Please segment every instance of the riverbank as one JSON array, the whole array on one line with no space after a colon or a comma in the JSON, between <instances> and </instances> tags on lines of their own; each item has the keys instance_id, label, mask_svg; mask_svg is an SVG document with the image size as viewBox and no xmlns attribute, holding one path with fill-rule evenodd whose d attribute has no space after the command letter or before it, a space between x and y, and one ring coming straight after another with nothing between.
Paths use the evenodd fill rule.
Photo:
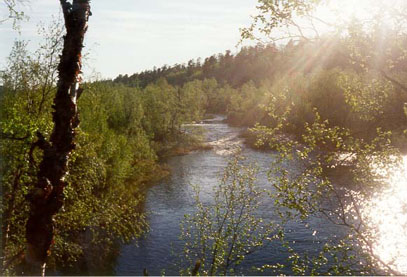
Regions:
<instances>
[{"instance_id":1,"label":"riverbank","mask_svg":"<svg viewBox=\"0 0 407 277\"><path fill-rule=\"evenodd\" d=\"M180 258L175 254L183 252L183 245L179 238L180 234L179 224L186 214L194 213L194 200L195 194L194 185L199 185L202 198L208 206L214 203L214 188L219 185L219 179L223 170L234 150L240 148L243 156L247 157L247 162L256 163L260 170L257 176L258 189L270 190L267 173L267 169L274 158L271 154L263 151L255 151L243 144L243 139L239 136L243 129L230 126L219 117L215 120L190 124L188 128L205 130L203 137L204 141L214 147L209 150L190 152L186 155L169 156L165 161L171 172L169 176L151 187L146 191L145 210L150 227L150 231L144 237L129 244L122 245L115 269L115 275L142 275L145 267L151 275L161 275L164 269L166 275L178 275L180 268L176 265ZM290 227L291 231L287 236L287 240L294 240L299 248L314 252L325 243L328 236L334 234L341 236L340 230L326 221L321 222L319 218L310 217L306 222L293 223ZM253 267L264 265L272 260L281 264L287 263L286 256L282 253L283 249L277 241L273 244L268 245L254 255L249 256L236 272L249 275L270 274L266 272L262 273L252 270ZM266 195L258 213L263 215L265 220L279 220L274 211L273 202ZM322 224L324 229L314 237L313 230ZM284 274L290 274L289 270ZM292 164L294 170L296 165Z\"/></svg>"},{"instance_id":2,"label":"riverbank","mask_svg":"<svg viewBox=\"0 0 407 277\"><path fill-rule=\"evenodd\" d=\"M151 230L142 237L129 244L122 244L118 242L120 249L115 246L108 266L109 274L120 275L142 275L145 267L152 275L159 275L164 268L166 274L175 275L179 273L174 265L177 259L168 253L182 251L179 239L179 224L185 214L189 214L194 209L193 202L194 193L192 184L200 186L206 201L210 204L212 200L213 187L217 185L219 181L218 177L230 156L235 150L240 149L249 162L253 162L257 164L261 172L257 179L261 189L271 189L266 172L274 158L268 151L257 148L250 147L250 142L244 140L247 129L234 127L226 124L221 116L214 119L185 125L183 131L189 139L170 144L167 150L160 157L158 167L154 171L155 175L145 182L139 191L144 197L139 206L145 214ZM342 232L338 227L318 217L311 217L305 222L292 223L292 233L288 233L288 239L294 241L301 251L305 249L311 253L317 250L317 246L327 242L333 233L338 237L342 236ZM254 274L248 269L252 266L266 263L271 259L281 263L286 263L285 256L281 254L281 250L274 244L261 251L253 258L248 258L242 272L246 274ZM264 201L260 211L267 218L278 220L272 213L273 205L271 201ZM294 171L299 164L295 160L289 168ZM191 139L191 133L199 134L198 139ZM282 141L294 138L281 136ZM313 232L318 228L317 236ZM96 272L87 272L93 276ZM339 174L335 169L335 174Z\"/></svg>"}]
</instances>

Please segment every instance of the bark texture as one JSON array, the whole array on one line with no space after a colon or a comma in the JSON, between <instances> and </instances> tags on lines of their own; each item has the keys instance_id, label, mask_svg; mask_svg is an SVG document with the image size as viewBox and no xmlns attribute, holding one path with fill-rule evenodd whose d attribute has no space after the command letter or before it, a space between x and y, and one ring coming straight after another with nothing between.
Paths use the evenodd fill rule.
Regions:
<instances>
[{"instance_id":1,"label":"bark texture","mask_svg":"<svg viewBox=\"0 0 407 277\"><path fill-rule=\"evenodd\" d=\"M63 205L63 191L67 184L64 179L68 169L68 160L71 152L75 147L74 139L75 131L79 124L76 102L81 92L79 85L81 81L81 53L83 46L84 36L86 32L88 19L90 15L90 0L73 0L71 4L65 0L60 0L65 20L66 34L64 38L64 45L58 68L59 77L53 106L54 110L53 115L54 129L48 142L39 132L37 141L33 147L39 147L43 152L43 157L39 167L37 183L29 196L30 204L30 212L26 227L26 239L27 243L25 257L24 274L37 275L45 275L46 261L53 243L54 229L54 223L53 218Z\"/></svg>"}]
</instances>

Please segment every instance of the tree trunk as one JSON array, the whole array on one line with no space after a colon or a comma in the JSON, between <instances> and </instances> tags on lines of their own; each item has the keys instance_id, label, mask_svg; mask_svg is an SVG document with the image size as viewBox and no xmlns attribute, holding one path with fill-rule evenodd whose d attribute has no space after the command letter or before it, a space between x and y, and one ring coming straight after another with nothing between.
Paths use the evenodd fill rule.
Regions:
<instances>
[{"instance_id":1,"label":"tree trunk","mask_svg":"<svg viewBox=\"0 0 407 277\"><path fill-rule=\"evenodd\" d=\"M54 229L53 217L59 211L63 204L63 190L67 184L64 179L67 172L68 160L71 152L75 147L74 139L76 128L79 124L76 102L81 92L79 85L81 78L81 53L83 46L84 36L86 32L88 19L91 14L89 0L73 0L72 4L64 0L60 0L64 15L66 31L63 50L58 68L59 78L53 108L54 108L53 117L54 127L49 142L38 132L38 141L34 144L43 151L43 157L39 167L38 178L33 190L29 196L30 204L30 212L26 227L26 249L23 274L38 275L45 275L46 261L53 243Z\"/></svg>"}]
</instances>

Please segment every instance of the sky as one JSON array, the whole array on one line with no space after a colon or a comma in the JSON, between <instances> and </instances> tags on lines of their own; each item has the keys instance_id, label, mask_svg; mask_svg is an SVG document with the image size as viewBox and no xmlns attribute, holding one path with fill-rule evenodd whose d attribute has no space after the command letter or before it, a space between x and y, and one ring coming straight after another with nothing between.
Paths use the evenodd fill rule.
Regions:
<instances>
[{"instance_id":1,"label":"sky","mask_svg":"<svg viewBox=\"0 0 407 277\"><path fill-rule=\"evenodd\" d=\"M246 27L251 23L251 16L256 13L256 0L107 0L95 0L91 2L92 15L90 19L88 32L85 39L85 50L91 54L84 67L85 77L90 76L97 72L104 78L113 78L121 74L131 74L167 64L185 63L192 59L203 58L229 50L237 52L237 44L240 38L239 28ZM30 0L27 4L19 7L31 18L26 22L21 23L21 34L13 30L11 20L0 24L0 69L5 66L7 57L11 51L14 41L20 39L29 41L29 49L34 50L38 45L40 38L37 32L37 27L40 22L47 24L52 21L52 17L58 17L61 13L58 0ZM6 11L4 6L0 6L0 16L4 17Z\"/></svg>"}]
</instances>

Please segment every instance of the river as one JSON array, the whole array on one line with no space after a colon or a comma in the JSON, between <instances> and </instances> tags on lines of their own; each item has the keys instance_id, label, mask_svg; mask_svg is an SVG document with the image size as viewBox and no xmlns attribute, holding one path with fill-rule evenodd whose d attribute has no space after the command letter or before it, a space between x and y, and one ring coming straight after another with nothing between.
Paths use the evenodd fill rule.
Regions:
<instances>
[{"instance_id":1,"label":"river","mask_svg":"<svg viewBox=\"0 0 407 277\"><path fill-rule=\"evenodd\" d=\"M272 189L267 177L267 172L273 159L272 152L260 152L244 146L243 142L239 137L241 129L230 126L222 122L223 117L218 116L201 124L191 124L185 128L203 128L206 141L213 146L213 149L192 152L186 155L171 157L167 162L171 170L171 176L148 189L146 197L145 209L150 230L143 238L121 247L120 254L116 261L115 270L115 275L142 275L145 267L151 275L159 275L163 273L167 275L179 275L179 269L174 265L178 259L176 255L182 252L183 243L179 240L180 232L180 223L185 214L194 213L194 193L193 185L199 185L204 203L213 203L213 189L219 183L219 179L232 154L241 148L242 155L246 157L248 162L256 163L259 168L256 184L261 188ZM296 251L303 253L307 252L311 254L317 253L326 242L336 241L345 235L345 230L318 216L311 216L305 221L290 222L285 228L287 234L286 239L291 242ZM278 263L285 264L287 259L287 254L278 243L271 243L249 256L242 264L237 274L254 275L262 274L252 270L252 266L260 266L264 264ZM273 203L270 199L264 198L260 206L260 212L265 220L272 220L278 223L281 219L274 213ZM290 270L283 273L290 274ZM295 170L294 164L291 169Z\"/></svg>"}]
</instances>

